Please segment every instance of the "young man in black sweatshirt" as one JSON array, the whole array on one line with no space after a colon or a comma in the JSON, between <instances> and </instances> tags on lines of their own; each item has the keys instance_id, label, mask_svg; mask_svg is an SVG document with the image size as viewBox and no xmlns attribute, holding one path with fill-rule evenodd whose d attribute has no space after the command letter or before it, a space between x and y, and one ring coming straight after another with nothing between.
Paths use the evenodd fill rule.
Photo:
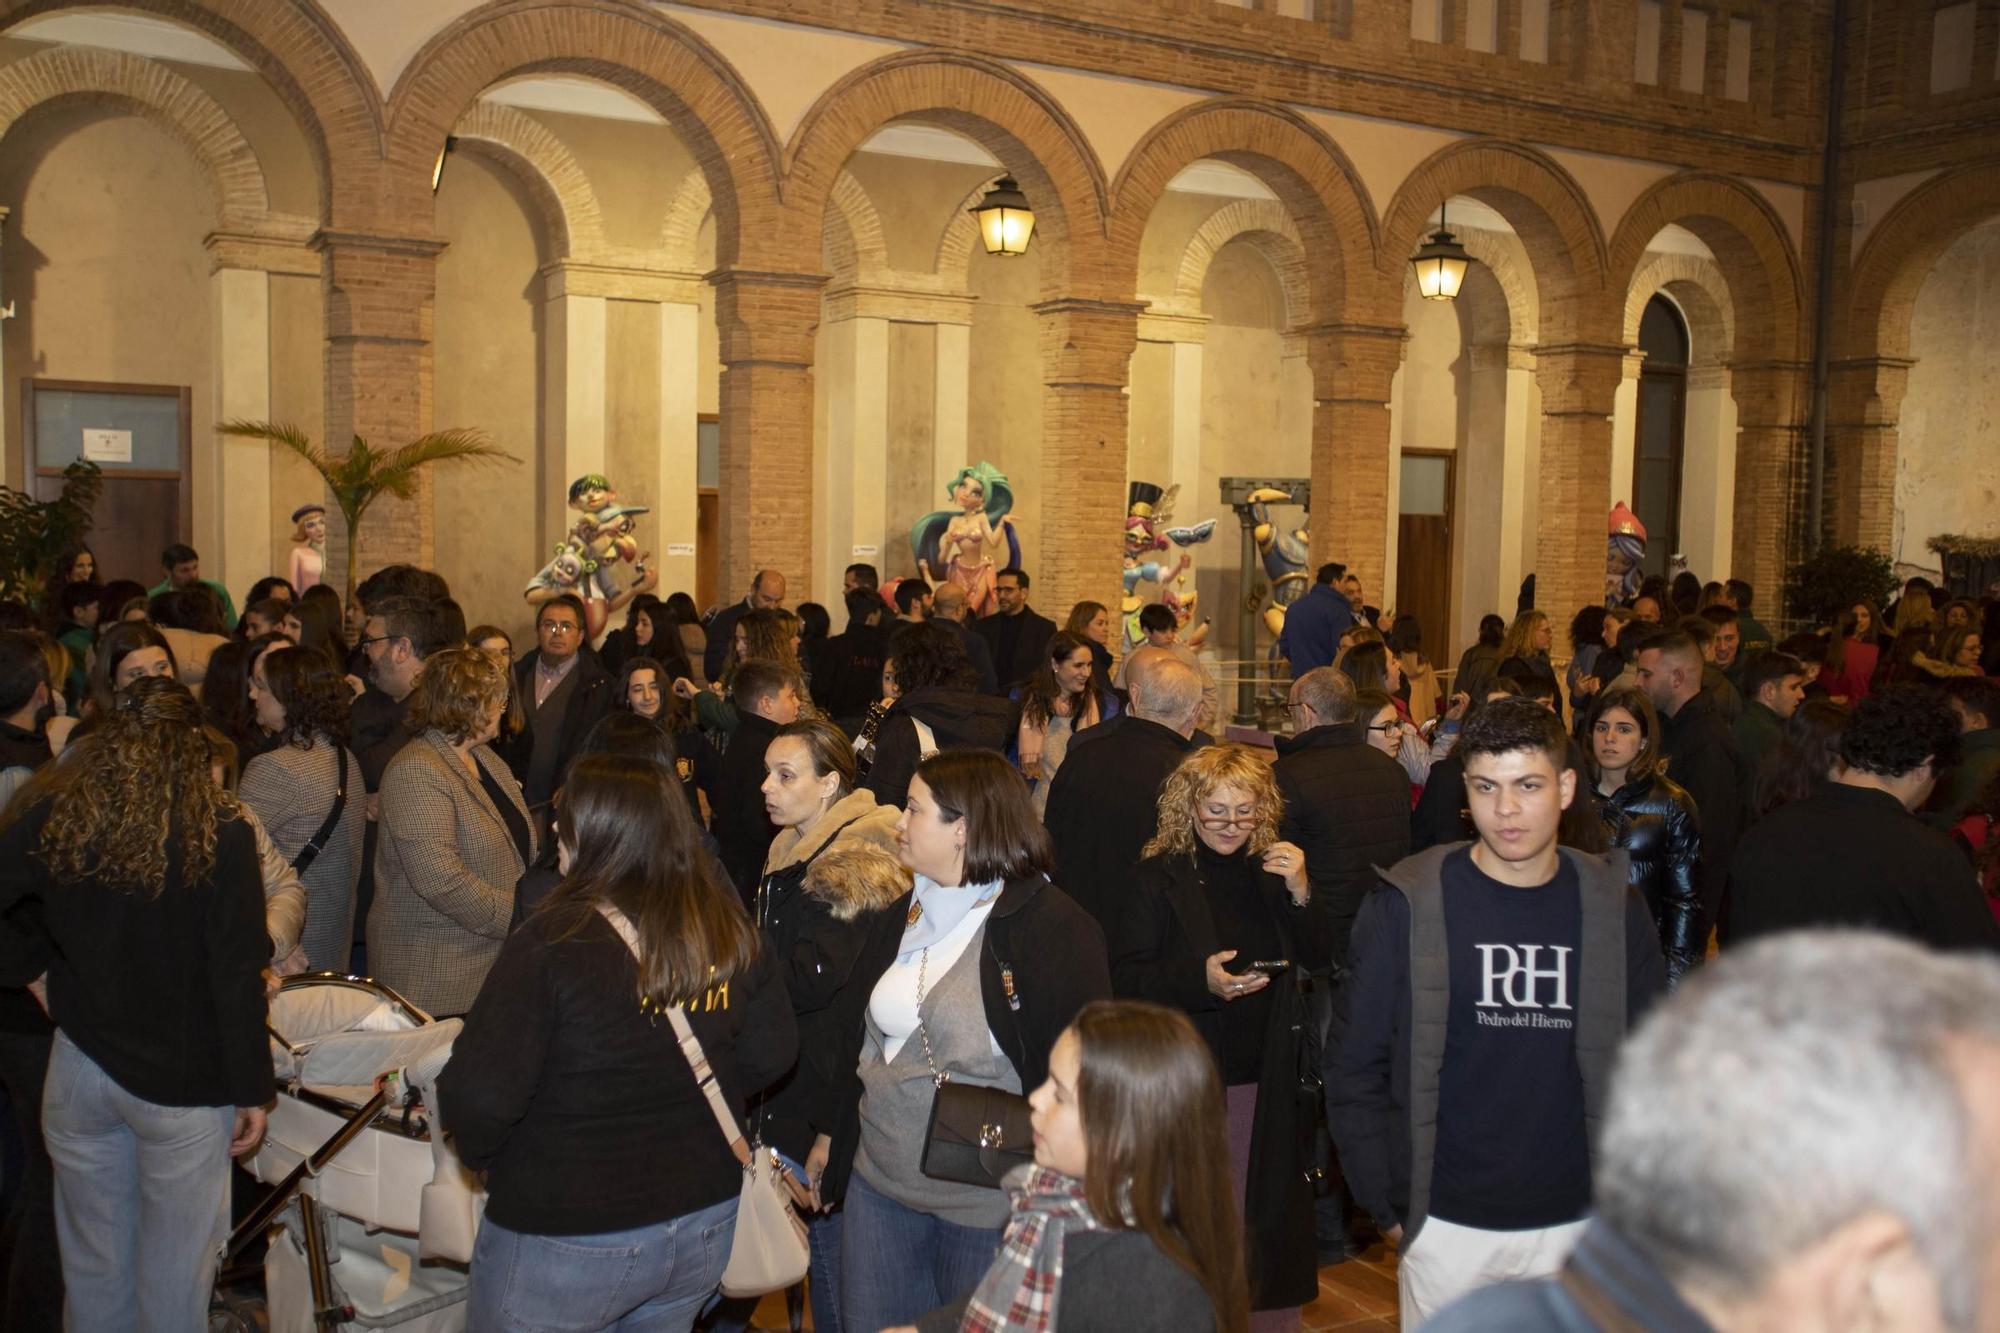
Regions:
<instances>
[{"instance_id":1,"label":"young man in black sweatshirt","mask_svg":"<svg viewBox=\"0 0 2000 1333\"><path fill-rule=\"evenodd\" d=\"M1605 1104L1613 1056L1628 1027L1667 986L1658 935L1642 897L1628 883L1624 852L1596 857L1558 845L1562 813L1579 795L1561 720L1533 700L1497 699L1468 722L1458 747L1477 840L1435 846L1386 870L1355 922L1343 1001L1346 1023L1326 1076L1333 1133L1351 1193L1400 1249L1401 1321L1412 1328L1464 1292L1489 1282L1554 1272L1582 1230L1591 1192L1591 1147Z\"/></svg>"}]
</instances>

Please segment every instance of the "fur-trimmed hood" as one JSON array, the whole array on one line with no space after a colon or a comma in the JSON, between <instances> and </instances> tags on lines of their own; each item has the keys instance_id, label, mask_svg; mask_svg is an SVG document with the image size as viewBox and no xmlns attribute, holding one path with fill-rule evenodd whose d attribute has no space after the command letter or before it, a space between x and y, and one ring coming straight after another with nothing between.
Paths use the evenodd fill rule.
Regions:
<instances>
[{"instance_id":1,"label":"fur-trimmed hood","mask_svg":"<svg viewBox=\"0 0 2000 1333\"><path fill-rule=\"evenodd\" d=\"M861 788L840 799L803 837L794 827L781 830L773 842L765 863L767 874L814 857L802 885L809 892L829 902L837 919L849 921L861 912L887 906L909 892L912 881L911 872L901 864L895 830L903 812L897 807L877 804L873 793Z\"/></svg>"}]
</instances>

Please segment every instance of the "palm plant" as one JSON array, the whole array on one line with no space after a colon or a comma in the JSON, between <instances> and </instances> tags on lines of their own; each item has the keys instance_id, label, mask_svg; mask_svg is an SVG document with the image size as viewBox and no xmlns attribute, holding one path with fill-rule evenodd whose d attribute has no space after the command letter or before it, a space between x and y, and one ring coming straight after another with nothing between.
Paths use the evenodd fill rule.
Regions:
<instances>
[{"instance_id":1,"label":"palm plant","mask_svg":"<svg viewBox=\"0 0 2000 1333\"><path fill-rule=\"evenodd\" d=\"M377 450L357 434L345 456L333 457L294 425L240 420L224 421L217 429L224 434L282 444L312 465L322 477L330 495L344 518L347 536L345 597L351 601L358 576L359 529L362 517L375 500L384 494L407 500L415 494L418 470L428 465L455 460L519 462L475 429L456 429L432 432L394 450Z\"/></svg>"}]
</instances>

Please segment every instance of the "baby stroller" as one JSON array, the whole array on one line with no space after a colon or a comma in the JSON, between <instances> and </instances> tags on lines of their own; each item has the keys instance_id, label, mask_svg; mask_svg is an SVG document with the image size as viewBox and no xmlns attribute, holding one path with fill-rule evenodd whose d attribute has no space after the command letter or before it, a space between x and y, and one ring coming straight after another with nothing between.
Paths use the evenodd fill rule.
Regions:
<instances>
[{"instance_id":1,"label":"baby stroller","mask_svg":"<svg viewBox=\"0 0 2000 1333\"><path fill-rule=\"evenodd\" d=\"M321 971L286 978L270 1006L269 1025L279 1090L263 1144L246 1166L272 1190L231 1235L225 1265L261 1236L269 1241L263 1268L270 1333L310 1333L343 1328L393 1328L406 1333L453 1333L466 1327L467 1267L485 1200L482 1188L446 1143L435 1113L435 1084L462 1024L458 1019L434 1020L390 989L367 979Z\"/></svg>"}]
</instances>

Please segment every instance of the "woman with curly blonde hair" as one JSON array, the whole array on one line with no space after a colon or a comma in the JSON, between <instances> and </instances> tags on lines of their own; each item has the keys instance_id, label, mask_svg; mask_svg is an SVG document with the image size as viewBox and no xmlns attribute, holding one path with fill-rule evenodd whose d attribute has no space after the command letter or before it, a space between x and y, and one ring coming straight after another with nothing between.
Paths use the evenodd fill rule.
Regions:
<instances>
[{"instance_id":1,"label":"woman with curly blonde hair","mask_svg":"<svg viewBox=\"0 0 2000 1333\"><path fill-rule=\"evenodd\" d=\"M1298 1308L1314 1299L1317 1288L1313 1201L1302 1157L1298 1078L1303 1023L1298 976L1330 962L1332 939L1324 913L1308 909L1310 890L1303 852L1277 835L1284 806L1270 764L1247 746L1223 743L1192 751L1161 787L1156 835L1146 846L1133 889L1109 929L1114 992L1183 1009L1210 1048L1226 1089L1231 1166L1247 1231L1247 1261L1254 1329L1297 1328Z\"/></svg>"},{"instance_id":2,"label":"woman with curly blonde hair","mask_svg":"<svg viewBox=\"0 0 2000 1333\"><path fill-rule=\"evenodd\" d=\"M55 1219L71 1328L141 1327L140 1304L159 1326L204 1327L216 1256L228 1220L229 1158L250 1152L261 1137L274 1080L266 1042L263 970L271 952L255 839L234 797L213 782L201 708L186 688L167 678L127 684L93 730L16 799L0 832L0 985L35 988L59 1029L48 1063L42 1128L54 1171Z\"/></svg>"}]
</instances>

